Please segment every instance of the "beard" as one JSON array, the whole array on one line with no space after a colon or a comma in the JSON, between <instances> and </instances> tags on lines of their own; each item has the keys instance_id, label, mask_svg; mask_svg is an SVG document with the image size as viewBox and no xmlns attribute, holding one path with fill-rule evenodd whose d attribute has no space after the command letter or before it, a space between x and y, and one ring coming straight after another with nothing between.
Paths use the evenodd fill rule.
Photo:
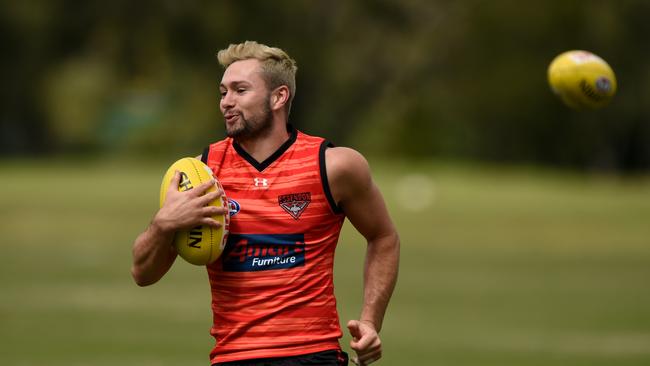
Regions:
<instances>
[{"instance_id":1,"label":"beard","mask_svg":"<svg viewBox=\"0 0 650 366\"><path fill-rule=\"evenodd\" d=\"M265 99L262 111L251 115L247 117L242 113L239 114L239 122L229 127L226 123L226 130L227 136L235 139L239 141L249 140L263 135L269 132L272 126L272 112L270 106L270 94Z\"/></svg>"}]
</instances>

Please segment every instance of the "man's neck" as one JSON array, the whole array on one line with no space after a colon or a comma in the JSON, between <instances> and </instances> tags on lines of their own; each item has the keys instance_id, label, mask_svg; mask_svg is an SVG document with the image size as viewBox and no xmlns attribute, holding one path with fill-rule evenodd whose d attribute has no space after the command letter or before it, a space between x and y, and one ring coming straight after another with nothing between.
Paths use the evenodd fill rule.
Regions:
<instances>
[{"instance_id":1,"label":"man's neck","mask_svg":"<svg viewBox=\"0 0 650 366\"><path fill-rule=\"evenodd\" d=\"M289 138L290 134L287 130L287 125L285 124L275 123L269 133L254 138L241 140L235 139L242 149L258 162L263 162L280 148Z\"/></svg>"}]
</instances>

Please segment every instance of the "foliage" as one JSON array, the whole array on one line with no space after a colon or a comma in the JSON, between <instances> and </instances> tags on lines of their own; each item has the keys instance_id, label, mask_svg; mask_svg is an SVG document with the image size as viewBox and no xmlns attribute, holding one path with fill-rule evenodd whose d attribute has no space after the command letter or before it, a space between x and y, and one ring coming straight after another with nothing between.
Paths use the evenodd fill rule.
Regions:
<instances>
[{"instance_id":1,"label":"foliage","mask_svg":"<svg viewBox=\"0 0 650 366\"><path fill-rule=\"evenodd\" d=\"M36 0L25 2L5 2L0 9L0 46L6 56L0 62L3 84L0 113L0 154L71 152L131 153L174 156L196 154L208 143L223 136L217 89L221 71L213 54L230 43L252 39L285 49L299 62L298 89L291 122L307 132L326 135L340 145L350 145L366 152L408 156L439 156L496 161L513 161L607 170L648 170L650 163L650 47L648 41L650 4L643 0L558 0L523 3L509 0L452 2L416 0L346 1L222 1L138 1L89 2ZM620 91L611 106L596 112L576 112L565 108L551 93L546 82L546 68L555 55L569 49L587 49L607 59L618 75Z\"/></svg>"}]
</instances>

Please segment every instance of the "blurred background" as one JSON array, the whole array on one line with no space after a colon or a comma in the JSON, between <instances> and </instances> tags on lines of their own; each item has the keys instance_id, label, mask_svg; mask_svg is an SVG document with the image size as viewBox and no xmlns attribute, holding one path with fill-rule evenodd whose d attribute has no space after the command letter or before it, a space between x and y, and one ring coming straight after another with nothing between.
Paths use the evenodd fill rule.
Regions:
<instances>
[{"instance_id":1,"label":"blurred background","mask_svg":"<svg viewBox=\"0 0 650 366\"><path fill-rule=\"evenodd\" d=\"M217 92L222 71L216 61L216 52L232 43L253 40L286 50L298 62L297 92L290 119L297 128L359 150L367 157L403 239L401 276L384 325L385 356L379 365L646 365L650 363L650 47L650 2L644 0L448 1L402 0L352 1L63 1L25 0L0 3L0 94L0 224L4 262L0 269L0 364L11 365L206 365L211 347L209 293L205 270L179 261L158 285L140 290L130 280L131 244L156 211L160 181L166 168L179 157L199 155L205 145L224 137ZM609 106L599 111L568 110L549 90L545 70L556 55L571 49L586 49L606 59L617 75L619 91ZM357 316L361 301L361 271L366 243L347 223L337 252L336 283L342 324ZM349 351L347 334L341 344Z\"/></svg>"}]
</instances>

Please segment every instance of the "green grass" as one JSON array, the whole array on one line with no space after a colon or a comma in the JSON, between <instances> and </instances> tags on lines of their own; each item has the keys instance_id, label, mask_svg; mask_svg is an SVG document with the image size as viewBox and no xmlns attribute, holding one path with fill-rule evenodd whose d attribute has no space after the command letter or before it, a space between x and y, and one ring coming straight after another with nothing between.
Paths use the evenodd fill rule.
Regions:
<instances>
[{"instance_id":1,"label":"green grass","mask_svg":"<svg viewBox=\"0 0 650 366\"><path fill-rule=\"evenodd\" d=\"M402 238L402 260L399 281L382 330L385 355L380 365L520 365L650 365L650 180L646 178L625 179L514 169L370 161ZM157 207L159 183L167 163L78 163L47 161L0 161L0 229L2 233L2 265L0 271L0 364L9 365L207 365L212 340L208 332L211 320L208 286L204 270L179 261L161 282L149 288L137 288L129 277L132 239L145 227ZM357 316L361 301L361 272L365 243L347 223L337 251L336 282L341 323ZM347 334L341 342L349 350Z\"/></svg>"}]
</instances>

